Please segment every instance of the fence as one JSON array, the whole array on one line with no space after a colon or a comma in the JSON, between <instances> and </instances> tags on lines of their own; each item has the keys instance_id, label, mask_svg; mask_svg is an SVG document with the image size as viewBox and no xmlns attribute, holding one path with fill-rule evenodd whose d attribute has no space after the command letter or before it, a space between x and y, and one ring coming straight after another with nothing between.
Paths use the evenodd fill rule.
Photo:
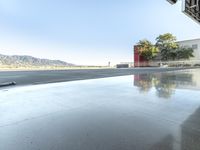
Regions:
<instances>
[{"instance_id":1,"label":"fence","mask_svg":"<svg viewBox=\"0 0 200 150\"><path fill-rule=\"evenodd\" d=\"M177 67L192 66L200 66L200 60L183 60L179 61L146 61L134 63L132 62L123 62L120 64L128 64L130 68L131 67L166 67L164 66L168 67L166 66L171 67Z\"/></svg>"},{"instance_id":2,"label":"fence","mask_svg":"<svg viewBox=\"0 0 200 150\"><path fill-rule=\"evenodd\" d=\"M200 60L183 60L179 61L161 61L153 62L149 62L149 66L158 66L162 67L162 66L177 67L192 66L200 66Z\"/></svg>"}]
</instances>

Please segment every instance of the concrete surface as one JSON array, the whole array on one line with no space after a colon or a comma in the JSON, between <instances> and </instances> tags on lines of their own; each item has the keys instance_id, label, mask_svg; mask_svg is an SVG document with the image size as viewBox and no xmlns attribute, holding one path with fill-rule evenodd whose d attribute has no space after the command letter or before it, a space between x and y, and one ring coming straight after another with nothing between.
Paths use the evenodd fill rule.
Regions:
<instances>
[{"instance_id":1,"label":"concrete surface","mask_svg":"<svg viewBox=\"0 0 200 150\"><path fill-rule=\"evenodd\" d=\"M136 75L98 79L39 85L19 87L0 91L0 150L199 150L200 146L200 93L198 89L189 88L198 86L193 77L194 74L200 75L200 70L193 70L191 71L149 74L145 76ZM166 97L166 92L171 95Z\"/></svg>"},{"instance_id":2,"label":"concrete surface","mask_svg":"<svg viewBox=\"0 0 200 150\"><path fill-rule=\"evenodd\" d=\"M62 70L42 71L0 71L0 84L2 84L15 81L17 86L25 85L38 84L49 83L60 82L69 81L80 80L89 79L100 78L116 76L129 75L131 75L137 73L142 73L161 72L174 70L187 69L185 68L135 68L131 69L102 69L82 70Z\"/></svg>"}]
</instances>

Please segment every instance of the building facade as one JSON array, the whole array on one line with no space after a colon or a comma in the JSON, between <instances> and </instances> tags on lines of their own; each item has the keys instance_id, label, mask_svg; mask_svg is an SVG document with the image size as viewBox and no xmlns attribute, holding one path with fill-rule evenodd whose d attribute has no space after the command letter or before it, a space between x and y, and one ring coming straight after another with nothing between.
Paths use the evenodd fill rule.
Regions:
<instances>
[{"instance_id":1,"label":"building facade","mask_svg":"<svg viewBox=\"0 0 200 150\"><path fill-rule=\"evenodd\" d=\"M190 47L194 49L194 57L190 59L195 60L200 60L200 37L199 39L195 39L189 40L180 41L177 43L181 46L186 47Z\"/></svg>"},{"instance_id":2,"label":"building facade","mask_svg":"<svg viewBox=\"0 0 200 150\"><path fill-rule=\"evenodd\" d=\"M133 57L134 61L134 67L140 67L147 66L147 61L146 61L144 57L143 59L143 57L139 55L139 50L138 45L135 45L134 48L134 59Z\"/></svg>"}]
</instances>

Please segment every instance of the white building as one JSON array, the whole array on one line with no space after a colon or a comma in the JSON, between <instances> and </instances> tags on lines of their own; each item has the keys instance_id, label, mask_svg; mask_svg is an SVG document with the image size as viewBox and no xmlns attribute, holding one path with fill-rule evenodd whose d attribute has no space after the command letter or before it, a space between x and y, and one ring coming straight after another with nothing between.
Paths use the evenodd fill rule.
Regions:
<instances>
[{"instance_id":1,"label":"white building","mask_svg":"<svg viewBox=\"0 0 200 150\"><path fill-rule=\"evenodd\" d=\"M181 46L186 47L190 47L194 49L194 57L190 59L195 60L200 60L200 37L199 39L195 39L189 40L180 41L177 43Z\"/></svg>"}]
</instances>

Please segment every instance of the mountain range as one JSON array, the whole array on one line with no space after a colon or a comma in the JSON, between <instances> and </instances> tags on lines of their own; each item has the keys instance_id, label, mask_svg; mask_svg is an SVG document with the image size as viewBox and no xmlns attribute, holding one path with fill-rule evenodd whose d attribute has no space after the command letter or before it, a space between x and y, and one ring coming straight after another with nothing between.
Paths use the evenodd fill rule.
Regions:
<instances>
[{"instance_id":1,"label":"mountain range","mask_svg":"<svg viewBox=\"0 0 200 150\"><path fill-rule=\"evenodd\" d=\"M42 66L63 67L75 66L74 64L66 62L59 60L54 60L44 59L36 58L31 56L21 55L14 55L10 56L8 55L4 55L0 54L0 65L3 66L13 66L22 67L33 66L38 67Z\"/></svg>"}]
</instances>

